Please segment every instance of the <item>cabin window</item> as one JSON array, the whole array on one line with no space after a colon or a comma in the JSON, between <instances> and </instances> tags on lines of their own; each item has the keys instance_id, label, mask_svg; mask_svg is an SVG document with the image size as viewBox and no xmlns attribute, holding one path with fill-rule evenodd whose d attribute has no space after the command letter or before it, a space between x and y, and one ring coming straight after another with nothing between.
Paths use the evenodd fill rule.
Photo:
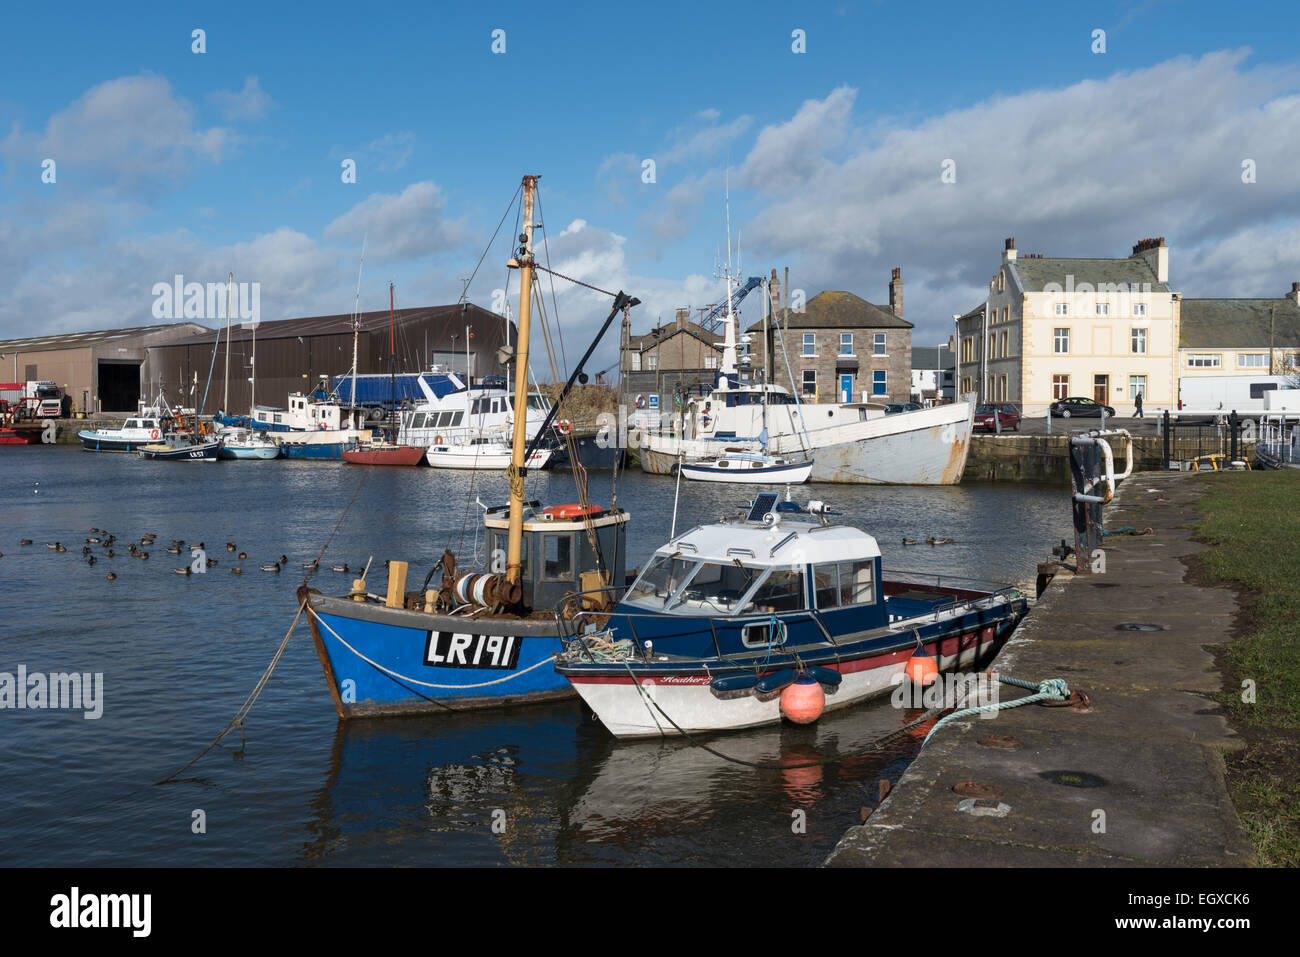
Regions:
<instances>
[{"instance_id":1,"label":"cabin window","mask_svg":"<svg viewBox=\"0 0 1300 957\"><path fill-rule=\"evenodd\" d=\"M654 607L660 607L678 590L698 563L690 560L669 556L655 556L641 573L626 595L626 600L638 602Z\"/></svg>"},{"instance_id":2,"label":"cabin window","mask_svg":"<svg viewBox=\"0 0 1300 957\"><path fill-rule=\"evenodd\" d=\"M422 412L416 413L412 416L409 428L414 429L421 429L425 427L426 414Z\"/></svg>"},{"instance_id":3,"label":"cabin window","mask_svg":"<svg viewBox=\"0 0 1300 957\"><path fill-rule=\"evenodd\" d=\"M873 582L874 562L870 559L853 562L831 563L814 566L813 574L817 609L824 610L854 605L875 603Z\"/></svg>"},{"instance_id":4,"label":"cabin window","mask_svg":"<svg viewBox=\"0 0 1300 957\"><path fill-rule=\"evenodd\" d=\"M724 564L703 562L682 591L678 601L684 604L698 604L708 611L729 614L734 612L738 604L762 573L762 569L751 568L731 562Z\"/></svg>"},{"instance_id":5,"label":"cabin window","mask_svg":"<svg viewBox=\"0 0 1300 957\"><path fill-rule=\"evenodd\" d=\"M781 568L772 570L754 591L750 599L741 611L745 613L769 613L795 611L805 608L802 570Z\"/></svg>"},{"instance_id":6,"label":"cabin window","mask_svg":"<svg viewBox=\"0 0 1300 957\"><path fill-rule=\"evenodd\" d=\"M544 555L543 578L547 580L570 580L574 578L574 537L572 533L566 534L546 534L542 536Z\"/></svg>"},{"instance_id":7,"label":"cabin window","mask_svg":"<svg viewBox=\"0 0 1300 957\"><path fill-rule=\"evenodd\" d=\"M452 420L449 425L456 426L460 425L463 418L463 411L457 411L452 414Z\"/></svg>"}]
</instances>

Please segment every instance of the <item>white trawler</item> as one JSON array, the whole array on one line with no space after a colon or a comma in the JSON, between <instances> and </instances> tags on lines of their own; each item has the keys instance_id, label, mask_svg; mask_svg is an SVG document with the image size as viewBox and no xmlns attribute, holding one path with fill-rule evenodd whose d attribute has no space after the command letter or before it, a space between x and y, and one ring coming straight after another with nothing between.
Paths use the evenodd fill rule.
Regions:
<instances>
[{"instance_id":1,"label":"white trawler","mask_svg":"<svg viewBox=\"0 0 1300 957\"><path fill-rule=\"evenodd\" d=\"M643 472L668 475L681 464L716 456L725 449L744 449L795 458L812 458L811 481L856 484L958 485L965 467L972 431L973 403L968 401L887 415L882 404L862 402L800 404L790 390L778 384L755 382L748 372L748 347L739 355L734 306L746 289L733 295L733 277L727 270L727 302L722 318L724 340L720 368L709 393L686 398L683 406L660 425L629 431L628 447L638 448ZM765 319L778 325L776 339L784 346L777 317L770 313L771 295L764 279L762 300ZM789 359L785 357L786 374L790 376Z\"/></svg>"}]
</instances>

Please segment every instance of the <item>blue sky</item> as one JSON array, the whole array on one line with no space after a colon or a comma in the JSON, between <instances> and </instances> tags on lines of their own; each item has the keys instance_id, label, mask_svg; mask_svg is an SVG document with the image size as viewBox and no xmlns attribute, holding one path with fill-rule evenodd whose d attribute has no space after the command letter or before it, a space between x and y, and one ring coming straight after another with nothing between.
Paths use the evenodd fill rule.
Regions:
<instances>
[{"instance_id":1,"label":"blue sky","mask_svg":"<svg viewBox=\"0 0 1300 957\"><path fill-rule=\"evenodd\" d=\"M1189 295L1281 295L1300 274L1300 82L1294 57L1297 14L1292 4L1133 3L984 5L851 2L848 3L368 5L144 4L10 8L0 52L0 337L151 322L152 285L180 271L187 279L260 281L263 319L351 311L361 235L368 234L362 308L386 307L388 280L396 280L399 306L453 301L524 172L540 172L553 265L605 288L623 287L643 299L638 326L719 298L712 260L724 242L722 193L726 175L747 275L790 266L792 287L845 289L885 302L890 267L901 266L916 345L947 339L952 314L977 304L1007 235L1024 251L1077 256L1122 256L1143 236L1167 236L1175 288ZM573 335L604 311L592 293L564 291L558 315ZM470 297L486 305L503 279L503 251L493 252ZM40 182L42 159L57 161L57 183ZM340 162L357 161L357 183L340 182ZM1242 160L1256 160L1257 182L1241 183ZM207 53L191 53L193 29L205 29ZM956 162L957 183L940 183L943 160ZM492 54L492 30L505 29L506 53ZM656 183L640 181L645 158L656 160ZM806 53L792 53L792 30L806 31ZM1105 53L1093 53L1093 30L1105 29Z\"/></svg>"}]
</instances>

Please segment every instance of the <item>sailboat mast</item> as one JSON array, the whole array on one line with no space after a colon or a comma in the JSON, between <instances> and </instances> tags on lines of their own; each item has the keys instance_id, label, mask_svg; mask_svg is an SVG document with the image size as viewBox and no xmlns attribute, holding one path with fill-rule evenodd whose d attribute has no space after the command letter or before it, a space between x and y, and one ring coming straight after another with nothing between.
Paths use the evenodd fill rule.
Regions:
<instances>
[{"instance_id":1,"label":"sailboat mast","mask_svg":"<svg viewBox=\"0 0 1300 957\"><path fill-rule=\"evenodd\" d=\"M514 396L526 396L528 391L531 292L534 260L532 248L535 192L539 176L527 175L523 177L523 227L518 254L512 262L520 268L520 307L516 356ZM509 471L510 495L507 559L507 598L511 604L518 604L522 591L522 548L526 431L526 415L515 414L513 420L512 463Z\"/></svg>"},{"instance_id":2,"label":"sailboat mast","mask_svg":"<svg viewBox=\"0 0 1300 957\"><path fill-rule=\"evenodd\" d=\"M395 334L394 311L394 285L390 281L390 376L391 404L395 413L396 407L395 368Z\"/></svg>"},{"instance_id":3,"label":"sailboat mast","mask_svg":"<svg viewBox=\"0 0 1300 957\"><path fill-rule=\"evenodd\" d=\"M233 285L233 271L228 275L227 294L227 326L226 349L223 400L222 410L225 414L229 415L229 376L230 354L231 314L231 289Z\"/></svg>"}]
</instances>

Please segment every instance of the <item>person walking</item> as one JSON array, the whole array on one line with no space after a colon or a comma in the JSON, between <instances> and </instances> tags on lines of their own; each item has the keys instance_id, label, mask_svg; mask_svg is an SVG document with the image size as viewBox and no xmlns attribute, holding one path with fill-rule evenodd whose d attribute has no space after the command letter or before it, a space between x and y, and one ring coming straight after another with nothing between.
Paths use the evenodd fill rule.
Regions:
<instances>
[{"instance_id":1,"label":"person walking","mask_svg":"<svg viewBox=\"0 0 1300 957\"><path fill-rule=\"evenodd\" d=\"M1143 409L1143 396L1140 390L1135 394L1135 418L1144 418Z\"/></svg>"}]
</instances>

